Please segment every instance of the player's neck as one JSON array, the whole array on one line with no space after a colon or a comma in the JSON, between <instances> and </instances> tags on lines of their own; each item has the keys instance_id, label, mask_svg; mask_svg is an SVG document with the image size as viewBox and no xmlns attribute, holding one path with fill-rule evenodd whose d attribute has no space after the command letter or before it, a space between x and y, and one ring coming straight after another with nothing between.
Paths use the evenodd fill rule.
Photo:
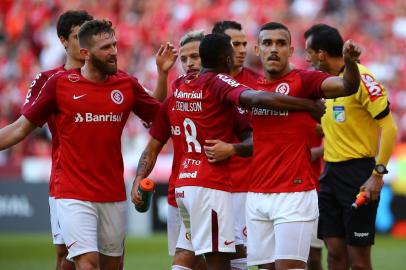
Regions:
<instances>
[{"instance_id":1,"label":"player's neck","mask_svg":"<svg viewBox=\"0 0 406 270\"><path fill-rule=\"evenodd\" d=\"M345 64L344 63L343 59L341 57L337 57L335 58L330 58L328 61L328 68L326 72L330 74L335 76L339 75L343 68Z\"/></svg>"},{"instance_id":2,"label":"player's neck","mask_svg":"<svg viewBox=\"0 0 406 270\"><path fill-rule=\"evenodd\" d=\"M81 75L86 79L93 82L101 82L105 81L108 77L108 75L104 73L103 73L98 69L88 63L84 63L86 64L81 68Z\"/></svg>"},{"instance_id":3,"label":"player's neck","mask_svg":"<svg viewBox=\"0 0 406 270\"><path fill-rule=\"evenodd\" d=\"M233 68L230 72L230 75L233 77L237 76L242 70L243 68L243 66L239 66L241 67L237 67Z\"/></svg>"},{"instance_id":4,"label":"player's neck","mask_svg":"<svg viewBox=\"0 0 406 270\"><path fill-rule=\"evenodd\" d=\"M292 69L290 65L288 65L283 71L274 73L275 72L270 72L266 70L265 71L265 76L267 80L271 82L279 80L281 78L290 72Z\"/></svg>"},{"instance_id":5,"label":"player's neck","mask_svg":"<svg viewBox=\"0 0 406 270\"><path fill-rule=\"evenodd\" d=\"M74 59L67 57L67 59L64 65L64 69L67 70L73 69L80 68L84 65L84 61L78 61Z\"/></svg>"}]
</instances>

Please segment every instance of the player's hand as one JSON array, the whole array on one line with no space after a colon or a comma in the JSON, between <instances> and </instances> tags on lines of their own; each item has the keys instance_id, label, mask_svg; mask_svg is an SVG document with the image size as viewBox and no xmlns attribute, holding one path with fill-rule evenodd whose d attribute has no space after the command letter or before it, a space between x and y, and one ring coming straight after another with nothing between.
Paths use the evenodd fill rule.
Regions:
<instances>
[{"instance_id":1,"label":"player's hand","mask_svg":"<svg viewBox=\"0 0 406 270\"><path fill-rule=\"evenodd\" d=\"M167 73L173 66L178 56L178 53L173 44L172 44L168 42L164 45L161 45L156 55L156 64L158 68L158 71Z\"/></svg>"},{"instance_id":2,"label":"player's hand","mask_svg":"<svg viewBox=\"0 0 406 270\"><path fill-rule=\"evenodd\" d=\"M348 40L344 43L343 50L343 57L345 62L358 62L361 54L361 48L352 40Z\"/></svg>"},{"instance_id":3,"label":"player's hand","mask_svg":"<svg viewBox=\"0 0 406 270\"><path fill-rule=\"evenodd\" d=\"M211 163L222 161L226 159L235 154L235 150L232 144L226 143L220 140L206 140L206 145L204 145L204 147L205 153L208 158L208 161Z\"/></svg>"},{"instance_id":4,"label":"player's hand","mask_svg":"<svg viewBox=\"0 0 406 270\"><path fill-rule=\"evenodd\" d=\"M131 199L134 204L138 207L142 206L143 204L142 198L139 196L138 191L139 184L141 179L137 177L134 181L133 184L131 192Z\"/></svg>"},{"instance_id":5,"label":"player's hand","mask_svg":"<svg viewBox=\"0 0 406 270\"><path fill-rule=\"evenodd\" d=\"M382 188L384 183L383 178L383 176L372 174L368 180L361 186L360 191L362 191L366 192L366 196L369 201L374 201L378 199Z\"/></svg>"},{"instance_id":6,"label":"player's hand","mask_svg":"<svg viewBox=\"0 0 406 270\"><path fill-rule=\"evenodd\" d=\"M318 99L320 100L315 101L314 108L310 113L313 118L319 122L321 121L321 118L324 114L326 110L325 101L322 99Z\"/></svg>"}]
</instances>

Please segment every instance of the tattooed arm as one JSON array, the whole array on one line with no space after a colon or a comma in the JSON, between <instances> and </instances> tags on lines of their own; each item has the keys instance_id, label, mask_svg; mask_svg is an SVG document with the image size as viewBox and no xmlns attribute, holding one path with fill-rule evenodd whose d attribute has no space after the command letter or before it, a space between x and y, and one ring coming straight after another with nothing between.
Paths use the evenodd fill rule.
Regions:
<instances>
[{"instance_id":1,"label":"tattooed arm","mask_svg":"<svg viewBox=\"0 0 406 270\"><path fill-rule=\"evenodd\" d=\"M147 146L143 152L140 158L137 169L136 175L131 192L131 198L133 203L138 206L141 206L143 202L142 202L140 197L139 197L137 192L139 184L141 180L149 175L154 167L158 156L164 145L164 144L157 140L153 138L151 138Z\"/></svg>"}]
</instances>

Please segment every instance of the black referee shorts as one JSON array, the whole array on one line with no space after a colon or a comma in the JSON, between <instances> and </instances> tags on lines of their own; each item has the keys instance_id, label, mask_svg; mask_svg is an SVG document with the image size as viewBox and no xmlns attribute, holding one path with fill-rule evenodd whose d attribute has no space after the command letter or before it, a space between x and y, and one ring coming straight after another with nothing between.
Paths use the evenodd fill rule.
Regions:
<instances>
[{"instance_id":1,"label":"black referee shorts","mask_svg":"<svg viewBox=\"0 0 406 270\"><path fill-rule=\"evenodd\" d=\"M352 208L352 204L355 200L360 188L371 175L375 165L375 158L366 158L364 159L355 159L343 162L327 162L323 173L320 179L319 206L320 215L319 219L318 234L318 238L331 237L345 238L347 245L360 246L368 246L374 244L376 215L379 201L360 206L356 209Z\"/></svg>"}]
</instances>

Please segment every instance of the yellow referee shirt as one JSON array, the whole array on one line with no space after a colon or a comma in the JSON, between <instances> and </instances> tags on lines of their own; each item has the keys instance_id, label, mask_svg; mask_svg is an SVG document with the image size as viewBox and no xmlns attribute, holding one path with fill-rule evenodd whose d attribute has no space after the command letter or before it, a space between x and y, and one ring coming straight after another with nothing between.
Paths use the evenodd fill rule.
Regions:
<instances>
[{"instance_id":1,"label":"yellow referee shirt","mask_svg":"<svg viewBox=\"0 0 406 270\"><path fill-rule=\"evenodd\" d=\"M325 135L324 148L324 159L328 162L339 162L358 158L375 157L378 150L379 127L374 118L388 108L388 101L385 88L377 82L369 70L364 66L359 64L358 66L361 76L361 82L357 93L350 96L326 100L326 112L321 121L323 130Z\"/></svg>"}]
</instances>

